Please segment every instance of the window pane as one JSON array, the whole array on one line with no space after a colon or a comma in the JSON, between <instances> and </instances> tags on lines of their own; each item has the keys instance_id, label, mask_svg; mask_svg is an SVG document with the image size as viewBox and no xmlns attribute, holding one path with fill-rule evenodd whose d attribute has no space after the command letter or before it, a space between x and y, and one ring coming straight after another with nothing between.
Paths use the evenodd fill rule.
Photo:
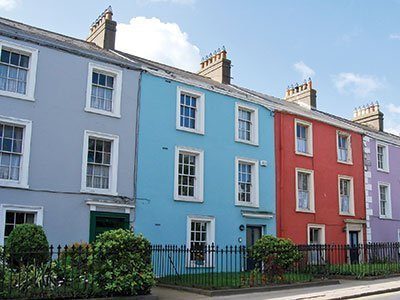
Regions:
<instances>
[{"instance_id":1,"label":"window pane","mask_svg":"<svg viewBox=\"0 0 400 300\"><path fill-rule=\"evenodd\" d=\"M28 68L29 64L29 56L23 55L21 55L20 66L24 68Z\"/></svg>"},{"instance_id":2,"label":"window pane","mask_svg":"<svg viewBox=\"0 0 400 300\"><path fill-rule=\"evenodd\" d=\"M19 62L20 56L19 54L13 52L12 54L11 52L11 58L10 63L13 65L19 66Z\"/></svg>"},{"instance_id":3,"label":"window pane","mask_svg":"<svg viewBox=\"0 0 400 300\"><path fill-rule=\"evenodd\" d=\"M1 53L1 62L8 63L9 63L10 56L10 52L6 50L3 49Z\"/></svg>"}]
</instances>

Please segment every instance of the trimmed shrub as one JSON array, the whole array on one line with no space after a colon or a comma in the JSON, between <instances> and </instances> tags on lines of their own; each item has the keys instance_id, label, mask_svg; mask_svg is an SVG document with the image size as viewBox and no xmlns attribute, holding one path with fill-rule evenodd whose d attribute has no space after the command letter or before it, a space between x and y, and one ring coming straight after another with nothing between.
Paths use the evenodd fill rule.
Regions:
<instances>
[{"instance_id":1,"label":"trimmed shrub","mask_svg":"<svg viewBox=\"0 0 400 300\"><path fill-rule=\"evenodd\" d=\"M9 264L14 267L19 267L31 265L40 265L49 261L49 243L42 227L34 224L22 224L16 226L9 235L6 242L5 251L7 253Z\"/></svg>"},{"instance_id":2,"label":"trimmed shrub","mask_svg":"<svg viewBox=\"0 0 400 300\"><path fill-rule=\"evenodd\" d=\"M136 236L131 230L118 229L105 232L97 237L93 248L95 271L95 281L100 289L104 291L109 296L138 295L142 295L150 293L150 289L155 283L151 265L151 246L148 240L141 236Z\"/></svg>"},{"instance_id":3,"label":"trimmed shrub","mask_svg":"<svg viewBox=\"0 0 400 300\"><path fill-rule=\"evenodd\" d=\"M259 239L250 250L251 257L258 263L260 268L262 267L263 273L266 274L271 281L282 281L284 273L288 271L292 267L303 257L291 240L266 235Z\"/></svg>"}]
</instances>

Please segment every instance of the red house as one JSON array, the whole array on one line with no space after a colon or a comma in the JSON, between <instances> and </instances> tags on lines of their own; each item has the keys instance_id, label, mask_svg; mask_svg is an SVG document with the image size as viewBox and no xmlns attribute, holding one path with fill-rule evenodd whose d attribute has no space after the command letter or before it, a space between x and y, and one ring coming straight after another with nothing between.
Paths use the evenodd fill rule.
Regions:
<instances>
[{"instance_id":1,"label":"red house","mask_svg":"<svg viewBox=\"0 0 400 300\"><path fill-rule=\"evenodd\" d=\"M365 242L365 219L366 215L365 204L362 132L349 121L316 110L316 93L310 82L287 90L285 99L288 109L275 113L275 134L277 185L277 236L289 238L297 244L348 244L355 245Z\"/></svg>"}]
</instances>

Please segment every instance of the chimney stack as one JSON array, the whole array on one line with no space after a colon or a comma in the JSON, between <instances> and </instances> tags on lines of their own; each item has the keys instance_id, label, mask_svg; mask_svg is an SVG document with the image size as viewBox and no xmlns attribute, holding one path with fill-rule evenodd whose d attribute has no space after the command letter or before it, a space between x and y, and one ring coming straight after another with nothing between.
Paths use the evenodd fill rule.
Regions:
<instances>
[{"instance_id":1,"label":"chimney stack","mask_svg":"<svg viewBox=\"0 0 400 300\"><path fill-rule=\"evenodd\" d=\"M383 131L384 129L384 114L380 111L380 107L378 102L374 103L376 104L372 103L371 104L361 107L357 108L354 110L353 121L361 124L366 125L374 129L379 131Z\"/></svg>"},{"instance_id":2,"label":"chimney stack","mask_svg":"<svg viewBox=\"0 0 400 300\"><path fill-rule=\"evenodd\" d=\"M310 77L308 81L305 80L303 84L300 85L296 83L296 85L287 88L285 96L285 100L291 102L296 103L309 109L316 109L316 90L312 88L312 81Z\"/></svg>"},{"instance_id":3,"label":"chimney stack","mask_svg":"<svg viewBox=\"0 0 400 300\"><path fill-rule=\"evenodd\" d=\"M212 55L211 53L202 59L201 64L200 63L201 68L198 74L207 77L211 78L213 80L226 84L230 84L231 78L231 61L227 57L227 52L224 46L221 51L221 49L216 50Z\"/></svg>"},{"instance_id":4,"label":"chimney stack","mask_svg":"<svg viewBox=\"0 0 400 300\"><path fill-rule=\"evenodd\" d=\"M111 6L109 6L95 21L90 28L90 32L89 37L85 40L88 42L93 42L98 46L105 49L114 49L115 45L116 28L117 24L112 18L113 14Z\"/></svg>"}]
</instances>

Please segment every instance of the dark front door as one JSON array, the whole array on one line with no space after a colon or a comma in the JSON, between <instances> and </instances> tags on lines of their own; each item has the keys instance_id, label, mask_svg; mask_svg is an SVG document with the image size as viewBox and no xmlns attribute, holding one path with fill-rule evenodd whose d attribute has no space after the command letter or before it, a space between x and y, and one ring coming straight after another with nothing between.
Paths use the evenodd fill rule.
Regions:
<instances>
[{"instance_id":1,"label":"dark front door","mask_svg":"<svg viewBox=\"0 0 400 300\"><path fill-rule=\"evenodd\" d=\"M247 249L248 249L255 244L256 241L261 238L262 234L262 227L260 226L247 226L246 229L246 245ZM247 257L247 270L253 270L255 266L255 263L253 259L249 257Z\"/></svg>"},{"instance_id":2,"label":"dark front door","mask_svg":"<svg viewBox=\"0 0 400 300\"><path fill-rule=\"evenodd\" d=\"M94 211L90 211L90 234L89 241L91 242L100 234L109 230L118 229L122 228L123 229L129 229L129 214L119 213L100 212Z\"/></svg>"},{"instance_id":3,"label":"dark front door","mask_svg":"<svg viewBox=\"0 0 400 300\"><path fill-rule=\"evenodd\" d=\"M359 263L359 231L349 231L349 235L350 251L350 261L352 264Z\"/></svg>"}]
</instances>

